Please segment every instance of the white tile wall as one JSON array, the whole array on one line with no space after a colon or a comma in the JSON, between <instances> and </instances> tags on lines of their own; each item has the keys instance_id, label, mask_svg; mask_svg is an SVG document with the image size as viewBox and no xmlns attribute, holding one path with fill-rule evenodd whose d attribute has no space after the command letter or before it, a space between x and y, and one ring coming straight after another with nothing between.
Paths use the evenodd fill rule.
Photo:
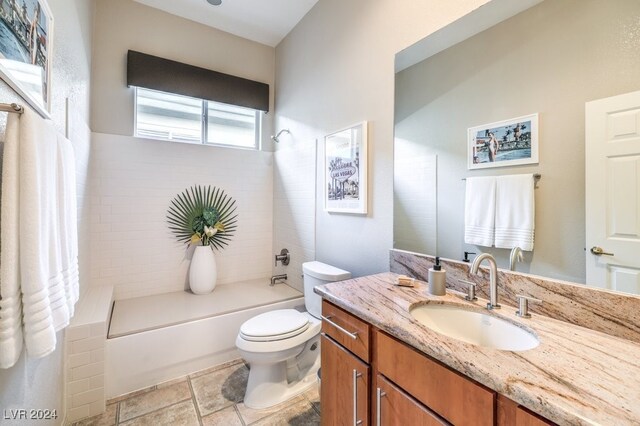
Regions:
<instances>
[{"instance_id":1,"label":"white tile wall","mask_svg":"<svg viewBox=\"0 0 640 426\"><path fill-rule=\"evenodd\" d=\"M78 306L76 313L65 333L66 371L66 422L70 423L80 419L102 413L105 409L104 356L107 334L107 327L110 315L113 298L113 288L107 286L99 288L94 288L86 291Z\"/></svg>"},{"instance_id":2,"label":"white tile wall","mask_svg":"<svg viewBox=\"0 0 640 426\"><path fill-rule=\"evenodd\" d=\"M216 252L219 284L268 277L272 274L273 220L273 153L148 140L122 136L94 133L92 142L91 211L91 286L114 285L116 299L128 298L186 289L190 252L177 243L167 227L165 216L171 199L186 188L196 184L217 186L236 199L238 208L238 229L232 242L224 251Z\"/></svg>"},{"instance_id":3,"label":"white tile wall","mask_svg":"<svg viewBox=\"0 0 640 426\"><path fill-rule=\"evenodd\" d=\"M293 138L289 138L279 146L274 155L274 254L279 253L282 248L288 248L291 254L291 263L285 267L280 265L274 269L274 273L288 273L288 284L303 292L302 269L302 263L315 260L315 206L316 194L315 190L316 174L316 140L297 141Z\"/></svg>"}]
</instances>

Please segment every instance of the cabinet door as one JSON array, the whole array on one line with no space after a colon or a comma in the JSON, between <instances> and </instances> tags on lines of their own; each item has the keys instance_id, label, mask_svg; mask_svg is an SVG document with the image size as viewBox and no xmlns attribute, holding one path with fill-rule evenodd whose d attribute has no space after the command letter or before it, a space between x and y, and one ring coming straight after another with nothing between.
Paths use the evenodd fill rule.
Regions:
<instances>
[{"instance_id":1,"label":"cabinet door","mask_svg":"<svg viewBox=\"0 0 640 426\"><path fill-rule=\"evenodd\" d=\"M369 366L361 361L330 338L323 334L321 341L321 415L322 425L329 426L346 426L369 425Z\"/></svg>"},{"instance_id":2,"label":"cabinet door","mask_svg":"<svg viewBox=\"0 0 640 426\"><path fill-rule=\"evenodd\" d=\"M519 405L513 401L501 395L498 395L497 402L497 426L546 426L555 425L555 423L543 418L536 414Z\"/></svg>"},{"instance_id":3,"label":"cabinet door","mask_svg":"<svg viewBox=\"0 0 640 426\"><path fill-rule=\"evenodd\" d=\"M450 425L447 422L425 407L388 381L382 375L377 375L376 402L376 426L404 426L408 425L417 426L435 426Z\"/></svg>"},{"instance_id":4,"label":"cabinet door","mask_svg":"<svg viewBox=\"0 0 640 426\"><path fill-rule=\"evenodd\" d=\"M460 426L495 426L495 417L494 410L496 394L491 390L444 366L414 349L379 331L376 334L376 350L378 371L417 400L451 423Z\"/></svg>"}]
</instances>

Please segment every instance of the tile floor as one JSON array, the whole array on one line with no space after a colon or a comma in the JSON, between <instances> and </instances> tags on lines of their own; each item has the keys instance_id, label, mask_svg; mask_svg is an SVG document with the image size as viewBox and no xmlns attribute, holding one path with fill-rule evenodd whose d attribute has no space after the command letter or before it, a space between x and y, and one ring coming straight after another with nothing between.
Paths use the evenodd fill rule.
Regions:
<instances>
[{"instance_id":1,"label":"tile floor","mask_svg":"<svg viewBox=\"0 0 640 426\"><path fill-rule=\"evenodd\" d=\"M320 424L320 400L317 386L282 404L265 410L256 410L248 408L242 403L249 370L242 360L236 360L189 376L119 397L108 401L106 413L74 423L73 426L160 426L164 425L181 426L200 426L291 425L303 426Z\"/></svg>"}]
</instances>

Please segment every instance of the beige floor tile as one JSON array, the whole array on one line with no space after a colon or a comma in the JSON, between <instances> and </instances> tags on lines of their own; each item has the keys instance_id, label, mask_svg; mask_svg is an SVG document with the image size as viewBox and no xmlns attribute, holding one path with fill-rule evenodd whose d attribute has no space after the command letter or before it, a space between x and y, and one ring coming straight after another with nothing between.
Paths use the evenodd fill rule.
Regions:
<instances>
[{"instance_id":1,"label":"beige floor tile","mask_svg":"<svg viewBox=\"0 0 640 426\"><path fill-rule=\"evenodd\" d=\"M200 425L195 408L191 400L188 400L174 405L169 406L145 415L120 424L124 426L198 426Z\"/></svg>"},{"instance_id":2,"label":"beige floor tile","mask_svg":"<svg viewBox=\"0 0 640 426\"><path fill-rule=\"evenodd\" d=\"M196 372L189 375L191 379L198 377L223 369L240 364L245 364L243 359L240 358L221 364L202 370Z\"/></svg>"},{"instance_id":3,"label":"beige floor tile","mask_svg":"<svg viewBox=\"0 0 640 426\"><path fill-rule=\"evenodd\" d=\"M237 364L208 374L191 379L191 382L200 413L202 417L242 401L246 387L249 372L244 364Z\"/></svg>"},{"instance_id":4,"label":"beige floor tile","mask_svg":"<svg viewBox=\"0 0 640 426\"><path fill-rule=\"evenodd\" d=\"M312 386L309 390L305 391L303 395L307 398L317 412L320 413L320 401L319 386L317 385Z\"/></svg>"},{"instance_id":5,"label":"beige floor tile","mask_svg":"<svg viewBox=\"0 0 640 426\"><path fill-rule=\"evenodd\" d=\"M172 386L173 385L184 382L187 382L187 376L184 376L179 378L160 383L161 384L156 385L156 388L159 389Z\"/></svg>"},{"instance_id":6,"label":"beige floor tile","mask_svg":"<svg viewBox=\"0 0 640 426\"><path fill-rule=\"evenodd\" d=\"M300 401L279 412L257 422L252 425L259 426L279 426L283 425L298 426L320 426L320 416L306 399L304 398Z\"/></svg>"},{"instance_id":7,"label":"beige floor tile","mask_svg":"<svg viewBox=\"0 0 640 426\"><path fill-rule=\"evenodd\" d=\"M202 422L203 426L243 426L242 422L236 411L234 406L231 406L202 418Z\"/></svg>"},{"instance_id":8,"label":"beige floor tile","mask_svg":"<svg viewBox=\"0 0 640 426\"><path fill-rule=\"evenodd\" d=\"M156 389L156 385L155 385L142 389L129 393L112 398L106 401L107 404L113 404L121 401L127 399L149 392Z\"/></svg>"},{"instance_id":9,"label":"beige floor tile","mask_svg":"<svg viewBox=\"0 0 640 426\"><path fill-rule=\"evenodd\" d=\"M291 406L306 400L304 396L300 395L275 406L265 409L258 410L247 407L242 403L238 404L237 408L240 415L245 424L250 424L286 409Z\"/></svg>"},{"instance_id":10,"label":"beige floor tile","mask_svg":"<svg viewBox=\"0 0 640 426\"><path fill-rule=\"evenodd\" d=\"M170 405L180 401L191 399L191 393L187 382L184 381L170 386L164 387L124 400L120 402L119 422L123 422L128 420L151 412Z\"/></svg>"},{"instance_id":11,"label":"beige floor tile","mask_svg":"<svg viewBox=\"0 0 640 426\"><path fill-rule=\"evenodd\" d=\"M117 403L106 406L106 411L100 415L92 417L73 423L73 426L112 426L116 424Z\"/></svg>"}]
</instances>

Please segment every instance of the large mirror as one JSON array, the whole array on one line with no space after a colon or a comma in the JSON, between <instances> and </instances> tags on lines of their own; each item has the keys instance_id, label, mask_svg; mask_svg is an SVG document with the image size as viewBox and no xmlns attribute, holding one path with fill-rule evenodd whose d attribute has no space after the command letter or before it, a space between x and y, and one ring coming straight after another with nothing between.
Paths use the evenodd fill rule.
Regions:
<instances>
[{"instance_id":1,"label":"large mirror","mask_svg":"<svg viewBox=\"0 0 640 426\"><path fill-rule=\"evenodd\" d=\"M464 229L466 178L530 173L542 175L535 188L535 239L533 251L524 252L524 260L516 265L517 271L636 293L640 290L640 265L621 267L617 284L586 277L589 264L599 265L604 257L591 254L589 250L595 244L587 239L587 226L585 197L591 197L586 189L607 186L585 178L585 161L591 161L585 146L586 131L585 106L589 102L640 90L640 0L494 0L470 14L398 54L396 58L394 168L394 247L459 260L469 253L489 252L495 256L501 268L508 268L510 250L465 244ZM537 113L539 120L539 162L534 164L471 170L468 166L467 131L472 127ZM616 200L621 219L609 218L608 229L613 237L633 243L617 249L616 259L640 256L637 236L640 232L640 154L625 163L626 171L608 182L608 200ZM636 109L626 108L614 124L605 124L609 136L630 140L640 134L640 108Z\"/></svg>"}]
</instances>

